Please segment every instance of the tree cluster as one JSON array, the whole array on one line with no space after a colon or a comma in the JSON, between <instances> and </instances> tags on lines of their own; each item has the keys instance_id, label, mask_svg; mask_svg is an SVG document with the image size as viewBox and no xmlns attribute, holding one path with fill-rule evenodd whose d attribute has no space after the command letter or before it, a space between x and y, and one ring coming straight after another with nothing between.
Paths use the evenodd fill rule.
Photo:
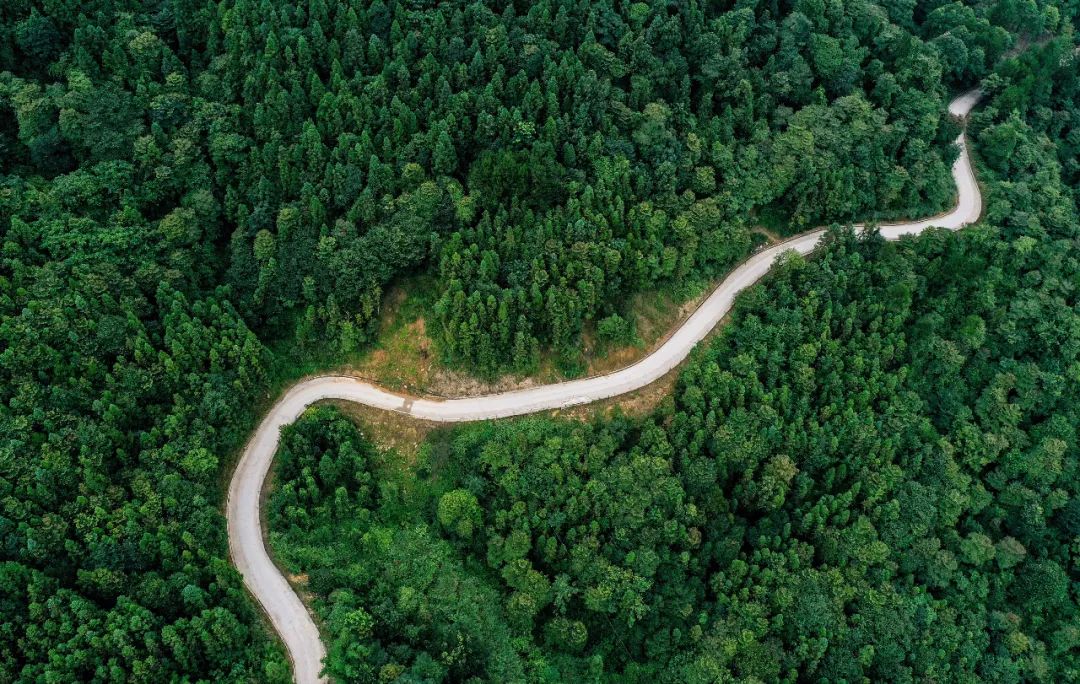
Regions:
<instances>
[{"instance_id":1,"label":"tree cluster","mask_svg":"<svg viewBox=\"0 0 1080 684\"><path fill-rule=\"evenodd\" d=\"M0 109L0 143L10 156L48 175L64 174L83 164L108 162L149 222L167 220L165 235L180 258L231 287L231 299L251 328L304 349L327 344L348 353L370 339L385 285L404 272L429 268L439 273L438 336L444 358L486 372L530 369L542 347L571 352L585 323L609 317L632 292L720 274L748 253L754 217L798 231L824 221L937 211L952 200L948 172L955 129L942 115L948 79L976 78L1012 43L1015 32L1047 28L1051 6L1037 11L1038 27L1002 19L1001 3L943 6L925 14L866 2L752 2L732 8L694 3L446 3L421 8L408 3L226 1L171 3L155 13L131 13L108 2L93 3L66 17L22 1L4 10L9 21L2 57L8 106ZM959 55L956 38L973 48Z\"/></svg>"}]
</instances>

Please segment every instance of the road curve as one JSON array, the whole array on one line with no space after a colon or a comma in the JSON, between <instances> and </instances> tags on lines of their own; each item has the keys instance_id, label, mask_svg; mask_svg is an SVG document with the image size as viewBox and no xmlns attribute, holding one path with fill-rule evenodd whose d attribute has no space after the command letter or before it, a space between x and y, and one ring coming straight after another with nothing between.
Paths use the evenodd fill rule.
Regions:
<instances>
[{"instance_id":1,"label":"road curve","mask_svg":"<svg viewBox=\"0 0 1080 684\"><path fill-rule=\"evenodd\" d=\"M296 420L310 404L327 399L347 400L432 421L457 422L503 418L582 404L620 395L650 384L674 369L729 311L737 294L763 277L780 254L790 250L806 255L816 247L826 232L820 228L755 253L725 278L691 316L656 350L632 365L610 374L492 395L446 400L436 400L398 395L352 377L330 376L317 377L295 384L273 405L245 448L231 480L226 508L230 554L246 585L264 609L287 648L294 667L295 680L301 684L327 681L320 675L325 649L311 615L269 556L264 541L260 515L260 495L278 446L280 429ZM956 140L962 151L951 171L958 188L958 204L946 214L915 222L882 225L879 232L889 241L933 227L956 230L978 220L983 205L974 174L963 133ZM950 114L964 118L981 97L975 89L956 98L949 105Z\"/></svg>"}]
</instances>

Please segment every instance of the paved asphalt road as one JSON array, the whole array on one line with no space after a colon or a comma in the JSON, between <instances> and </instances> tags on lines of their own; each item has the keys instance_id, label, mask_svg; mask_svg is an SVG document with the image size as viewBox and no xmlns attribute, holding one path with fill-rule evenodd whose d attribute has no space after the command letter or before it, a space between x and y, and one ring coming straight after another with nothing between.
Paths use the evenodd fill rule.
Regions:
<instances>
[{"instance_id":1,"label":"paved asphalt road","mask_svg":"<svg viewBox=\"0 0 1080 684\"><path fill-rule=\"evenodd\" d=\"M449 400L436 400L401 396L352 377L323 376L306 380L290 388L273 406L246 447L231 480L227 505L227 516L230 553L247 586L268 615L273 626L284 641L293 663L295 679L301 684L327 681L319 674L325 650L311 615L268 555L260 519L260 494L278 445L280 428L295 421L310 404L327 399L354 401L372 407L403 412L427 420L454 422L494 419L583 404L627 393L657 380L681 363L696 345L728 313L737 294L763 277L780 254L791 249L803 255L815 249L825 231L817 229L758 252L734 270L662 345L646 357L628 367L606 375L497 394ZM962 152L951 170L958 188L958 205L946 214L913 223L885 225L879 229L884 237L892 240L922 231L932 226L956 230L979 219L982 202L962 133L957 140ZM981 97L978 90L963 94L950 103L949 112L964 118Z\"/></svg>"}]
</instances>

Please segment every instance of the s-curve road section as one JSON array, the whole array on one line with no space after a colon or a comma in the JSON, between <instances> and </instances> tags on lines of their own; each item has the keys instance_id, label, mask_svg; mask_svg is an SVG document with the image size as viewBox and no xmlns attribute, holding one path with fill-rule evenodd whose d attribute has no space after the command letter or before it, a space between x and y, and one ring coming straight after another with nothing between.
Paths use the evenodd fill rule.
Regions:
<instances>
[{"instance_id":1,"label":"s-curve road section","mask_svg":"<svg viewBox=\"0 0 1080 684\"><path fill-rule=\"evenodd\" d=\"M818 245L826 231L820 228L755 253L725 278L691 316L655 351L632 365L609 374L492 395L445 400L401 396L355 378L334 376L315 377L294 385L274 404L245 448L230 483L226 512L231 556L248 589L260 603L289 652L297 683L307 684L327 681L321 674L325 649L310 613L267 553L260 516L260 495L278 446L280 429L296 420L313 403L329 399L350 401L385 410L398 411L428 421L457 422L496 419L583 404L621 395L652 383L676 367L730 310L737 294L764 277L779 255L790 250L806 255ZM882 225L879 232L889 241L933 227L957 230L979 219L983 202L973 173L964 133L956 140L962 151L951 170L958 189L958 204L948 213L916 222ZM975 89L952 100L948 112L963 119L977 102L981 93Z\"/></svg>"}]
</instances>

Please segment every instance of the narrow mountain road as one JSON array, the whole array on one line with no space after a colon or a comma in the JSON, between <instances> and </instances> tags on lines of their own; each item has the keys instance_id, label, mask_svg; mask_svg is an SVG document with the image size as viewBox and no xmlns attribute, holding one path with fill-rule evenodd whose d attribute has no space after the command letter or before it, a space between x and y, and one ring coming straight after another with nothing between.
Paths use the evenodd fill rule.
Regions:
<instances>
[{"instance_id":1,"label":"narrow mountain road","mask_svg":"<svg viewBox=\"0 0 1080 684\"><path fill-rule=\"evenodd\" d=\"M320 674L325 650L312 617L267 553L260 517L261 492L278 446L280 429L296 420L310 404L326 399L347 400L432 421L455 422L495 419L578 405L621 395L652 383L676 367L731 309L736 294L763 278L780 254L790 250L806 255L818 245L826 230L818 229L757 252L725 278L691 316L657 349L633 365L606 375L485 396L446 400L401 396L355 378L334 376L317 377L295 384L273 406L245 448L231 480L226 508L230 553L249 590L260 603L285 644L293 663L295 680L301 684L326 681ZM933 227L957 230L979 219L982 204L963 133L956 140L962 151L951 171L958 188L958 204L950 212L921 221L880 226L880 232L889 241ZM963 119L981 97L976 89L959 96L948 105L950 114Z\"/></svg>"}]
</instances>

